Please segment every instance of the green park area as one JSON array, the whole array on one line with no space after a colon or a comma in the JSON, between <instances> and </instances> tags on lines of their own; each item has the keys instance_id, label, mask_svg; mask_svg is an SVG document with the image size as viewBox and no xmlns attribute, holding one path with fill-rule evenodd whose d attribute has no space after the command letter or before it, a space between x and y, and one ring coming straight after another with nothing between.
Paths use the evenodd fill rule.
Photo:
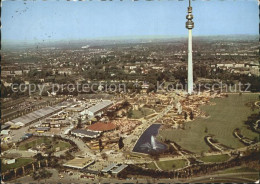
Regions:
<instances>
[{"instance_id":1,"label":"green park area","mask_svg":"<svg viewBox=\"0 0 260 184\"><path fill-rule=\"evenodd\" d=\"M135 119L139 119L147 116L154 113L155 112L151 109L147 108L142 107L144 108L141 108L137 110L133 110L133 109L128 112L128 118Z\"/></svg>"},{"instance_id":2,"label":"green park area","mask_svg":"<svg viewBox=\"0 0 260 184\"><path fill-rule=\"evenodd\" d=\"M224 174L239 173L241 174L240 177L244 178L253 179L251 180L255 181L259 180L259 170L258 170L255 168L253 168L245 166L240 166L236 167L230 168L216 172L216 174ZM250 175L243 175L243 173L253 173Z\"/></svg>"},{"instance_id":3,"label":"green park area","mask_svg":"<svg viewBox=\"0 0 260 184\"><path fill-rule=\"evenodd\" d=\"M182 160L174 160L162 161L158 161L156 162L160 169L167 171L171 171L177 169L182 168L186 166L186 161L181 159ZM152 162L148 164L147 167L147 168L152 169L158 169L154 163Z\"/></svg>"},{"instance_id":4,"label":"green park area","mask_svg":"<svg viewBox=\"0 0 260 184\"><path fill-rule=\"evenodd\" d=\"M251 168L244 166L239 166L237 167L230 168L223 170L217 172L220 173L224 174L231 173L239 173L243 172L241 173L246 172L259 172L257 169Z\"/></svg>"},{"instance_id":5,"label":"green park area","mask_svg":"<svg viewBox=\"0 0 260 184\"><path fill-rule=\"evenodd\" d=\"M60 140L56 138L44 137L33 137L31 138L26 140L19 144L19 149L22 150L27 150L31 148L37 148L37 146L42 145L43 145L50 151L55 151L59 146L60 151L68 149L71 147L70 143Z\"/></svg>"},{"instance_id":6,"label":"green park area","mask_svg":"<svg viewBox=\"0 0 260 184\"><path fill-rule=\"evenodd\" d=\"M4 164L2 160L1 167L1 172L7 172L5 171L10 170L12 169L21 167L33 162L34 160L35 159L27 158L20 158L16 159L15 163L11 164Z\"/></svg>"},{"instance_id":7,"label":"green park area","mask_svg":"<svg viewBox=\"0 0 260 184\"><path fill-rule=\"evenodd\" d=\"M206 156L198 159L204 162L213 162L211 163L223 162L227 161L230 157L231 156L225 155L214 155L210 156Z\"/></svg>"},{"instance_id":8,"label":"green park area","mask_svg":"<svg viewBox=\"0 0 260 184\"><path fill-rule=\"evenodd\" d=\"M259 94L250 93L241 95L237 94L229 94L229 96L225 98L221 98L211 99L212 102L216 103L216 105L206 105L199 107L210 116L206 118L197 118L193 121L187 122L184 130L178 129L166 129L159 132L158 138L164 140L171 140L175 142L185 149L199 154L206 151L209 151L209 146L205 143L204 138L205 136L210 134L214 136L220 143L233 148L238 148L244 146L239 140L232 135L232 133L235 128L240 128L242 135L243 135L253 140L258 134L248 129L244 123L251 114L259 112L256 108L254 111L246 104L257 101Z\"/></svg>"}]
</instances>

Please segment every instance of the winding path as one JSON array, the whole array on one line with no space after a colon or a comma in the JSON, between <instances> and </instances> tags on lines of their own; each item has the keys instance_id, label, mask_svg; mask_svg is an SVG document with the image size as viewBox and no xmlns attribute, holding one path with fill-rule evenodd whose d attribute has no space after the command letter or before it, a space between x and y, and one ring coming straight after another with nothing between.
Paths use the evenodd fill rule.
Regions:
<instances>
[{"instance_id":1,"label":"winding path","mask_svg":"<svg viewBox=\"0 0 260 184\"><path fill-rule=\"evenodd\" d=\"M156 161L153 162L159 171L163 171L162 170L158 165Z\"/></svg>"}]
</instances>

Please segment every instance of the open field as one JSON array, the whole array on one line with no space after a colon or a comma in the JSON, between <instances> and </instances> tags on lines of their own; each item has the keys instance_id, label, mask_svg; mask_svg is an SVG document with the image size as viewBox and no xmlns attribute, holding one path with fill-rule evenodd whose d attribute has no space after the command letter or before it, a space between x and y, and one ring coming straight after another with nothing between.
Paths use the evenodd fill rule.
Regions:
<instances>
[{"instance_id":1,"label":"open field","mask_svg":"<svg viewBox=\"0 0 260 184\"><path fill-rule=\"evenodd\" d=\"M208 156L200 158L198 159L201 160L204 162L225 162L226 161L231 157L227 155L211 155L213 156Z\"/></svg>"},{"instance_id":2,"label":"open field","mask_svg":"<svg viewBox=\"0 0 260 184\"><path fill-rule=\"evenodd\" d=\"M247 128L244 122L252 113L255 113L260 110L251 111L250 107L244 105L248 102L252 102L257 101L259 94L244 94L240 96L237 94L229 94L229 97L225 98L219 98L211 100L217 104L215 105L209 105L201 106L201 109L206 112L210 116L207 118L198 118L191 122L187 122L185 130L173 129L160 130L158 138L163 139L161 140L168 139L174 141L185 149L196 153L200 153L203 151L207 151L210 149L205 142L204 139L205 136L211 134L221 143L230 147L235 148L243 147L242 143L231 134L235 128L240 128L242 135L243 135L251 139L258 137L258 134L253 132ZM205 132L206 127L208 129L208 133Z\"/></svg>"},{"instance_id":3,"label":"open field","mask_svg":"<svg viewBox=\"0 0 260 184\"><path fill-rule=\"evenodd\" d=\"M51 146L51 148L54 152L57 147L60 147L60 151L64 150L71 147L72 146L68 143L61 140L55 140L54 142L54 139L46 137L34 137L27 140L26 140L19 145L19 149L22 150L28 150L30 148L35 148L43 143L48 147L49 146Z\"/></svg>"},{"instance_id":4,"label":"open field","mask_svg":"<svg viewBox=\"0 0 260 184\"><path fill-rule=\"evenodd\" d=\"M158 169L154 163L152 162L146 165L148 166L145 166L149 169L153 169L154 170Z\"/></svg>"},{"instance_id":5,"label":"open field","mask_svg":"<svg viewBox=\"0 0 260 184\"><path fill-rule=\"evenodd\" d=\"M4 172L8 170L20 167L28 164L33 162L33 159L29 158L18 158L14 164L3 164L2 162L1 167L1 171Z\"/></svg>"},{"instance_id":6,"label":"open field","mask_svg":"<svg viewBox=\"0 0 260 184\"><path fill-rule=\"evenodd\" d=\"M186 161L184 160L171 160L167 161L158 161L156 162L157 164L162 170L169 171L185 167L186 165ZM153 162L152 162L148 164L147 167L148 168L153 169L157 169L157 168Z\"/></svg>"}]
</instances>

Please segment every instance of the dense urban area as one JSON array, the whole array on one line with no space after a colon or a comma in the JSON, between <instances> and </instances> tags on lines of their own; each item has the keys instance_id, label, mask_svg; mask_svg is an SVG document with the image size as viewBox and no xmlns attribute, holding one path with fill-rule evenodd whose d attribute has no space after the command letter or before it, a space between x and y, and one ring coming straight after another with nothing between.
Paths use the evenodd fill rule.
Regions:
<instances>
[{"instance_id":1,"label":"dense urban area","mask_svg":"<svg viewBox=\"0 0 260 184\"><path fill-rule=\"evenodd\" d=\"M51 183L82 182L94 181L103 182L152 182L253 182L259 179L260 90L259 54L258 36L226 36L194 37L193 52L194 94L190 95L186 93L187 73L187 38L127 40L109 40L58 42L22 46L2 50L1 74L1 178L3 182L30 182L38 181Z\"/></svg>"}]
</instances>

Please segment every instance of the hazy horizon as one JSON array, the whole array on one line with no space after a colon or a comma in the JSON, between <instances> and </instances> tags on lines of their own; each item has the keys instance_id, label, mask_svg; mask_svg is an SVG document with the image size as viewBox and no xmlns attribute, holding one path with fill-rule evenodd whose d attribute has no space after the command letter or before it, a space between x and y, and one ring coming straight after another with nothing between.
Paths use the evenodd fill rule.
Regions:
<instances>
[{"instance_id":1,"label":"hazy horizon","mask_svg":"<svg viewBox=\"0 0 260 184\"><path fill-rule=\"evenodd\" d=\"M73 2L61 1L57 2L47 1L4 1L2 8L2 43L21 42L33 43L62 41L79 40L122 39L131 37L131 39L151 37L154 39L164 37L186 37L188 32L185 26L187 11L188 1L140 1L134 2L130 1L96 2L98 1L84 2ZM250 1L192 1L194 20L195 26L193 30L193 36L247 35L259 35L258 7L256 0Z\"/></svg>"},{"instance_id":2,"label":"hazy horizon","mask_svg":"<svg viewBox=\"0 0 260 184\"><path fill-rule=\"evenodd\" d=\"M188 35L178 36L169 36L165 35L165 36L161 35L155 36L157 35L149 36L125 36L96 38L89 39L85 38L86 39L62 40L47 40L43 42L39 42L19 41L2 41L2 49L4 49L15 48L16 46L30 48L37 46L52 46L62 44L78 44L78 46L86 46L84 45L96 46L98 42L99 43L103 43L105 45L110 45L124 43L148 43L149 41L153 42L158 41L166 42L168 41L170 42L175 40L179 41L184 39L188 39ZM241 35L243 34L239 34L235 35L209 35L193 36L193 39L205 38L209 40L218 38L219 40L223 39L228 40L244 40L249 38L258 40L259 35L251 35L247 34ZM111 40L111 43L107 43L110 42Z\"/></svg>"}]
</instances>

